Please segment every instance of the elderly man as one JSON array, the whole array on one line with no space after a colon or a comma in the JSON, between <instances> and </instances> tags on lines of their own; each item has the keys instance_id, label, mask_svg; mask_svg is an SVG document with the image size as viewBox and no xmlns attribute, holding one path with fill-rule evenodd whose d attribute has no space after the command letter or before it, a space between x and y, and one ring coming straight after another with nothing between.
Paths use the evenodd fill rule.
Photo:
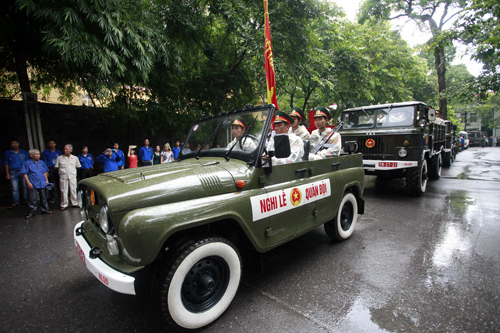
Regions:
<instances>
[{"instance_id":1,"label":"elderly man","mask_svg":"<svg viewBox=\"0 0 500 333\"><path fill-rule=\"evenodd\" d=\"M48 183L49 170L44 161L40 160L40 152L36 148L29 151L30 159L22 166L21 173L26 181L28 192L28 213L24 218L29 219L35 215L37 208L37 192L39 195L42 214L52 214L47 203L46 192L45 188Z\"/></svg>"},{"instance_id":2,"label":"elderly man","mask_svg":"<svg viewBox=\"0 0 500 333\"><path fill-rule=\"evenodd\" d=\"M276 111L273 122L276 135L283 134L287 134L290 142L290 150L291 152L289 156L285 158L280 158L272 157L272 162L274 165L285 164L293 163L301 161L304 153L304 145L302 139L293 133L289 133L289 129L291 125L292 121L291 117L287 114L281 111ZM271 139L267 148L268 151L275 151L274 143L274 139ZM269 160L269 155L264 155L262 159L266 164Z\"/></svg>"},{"instance_id":3,"label":"elderly man","mask_svg":"<svg viewBox=\"0 0 500 333\"><path fill-rule=\"evenodd\" d=\"M99 156L97 157L97 161L103 164L104 173L105 172L119 171L119 162L121 161L121 157L117 155L113 152L111 148L106 148L105 152Z\"/></svg>"},{"instance_id":4,"label":"elderly man","mask_svg":"<svg viewBox=\"0 0 500 333\"><path fill-rule=\"evenodd\" d=\"M60 209L61 211L65 210L68 206L68 188L69 186L70 198L73 207L78 207L77 194L76 190L77 188L77 168L80 168L81 166L79 159L75 156L71 154L73 150L73 146L70 144L64 145L63 155L59 156L56 161L55 167L58 168L59 174L60 185L61 193L61 202Z\"/></svg>"},{"instance_id":5,"label":"elderly man","mask_svg":"<svg viewBox=\"0 0 500 333\"><path fill-rule=\"evenodd\" d=\"M310 135L308 131L304 125L301 125L305 118L304 114L300 108L296 107L295 107L291 109L290 117L292 118L293 122L289 130L289 133L293 133L300 137L303 140L308 140L310 139Z\"/></svg>"},{"instance_id":6,"label":"elderly man","mask_svg":"<svg viewBox=\"0 0 500 333\"><path fill-rule=\"evenodd\" d=\"M312 132L310 139L311 151L314 151L317 146L321 143L323 139L329 135L333 129L325 127L331 118L331 114L326 108L322 107L318 107L315 109L314 120L317 129ZM341 137L339 133L334 133L325 144L326 148L317 152L317 154L310 153L309 160L314 160L321 159L329 157L337 156L340 154L341 146Z\"/></svg>"}]
</instances>

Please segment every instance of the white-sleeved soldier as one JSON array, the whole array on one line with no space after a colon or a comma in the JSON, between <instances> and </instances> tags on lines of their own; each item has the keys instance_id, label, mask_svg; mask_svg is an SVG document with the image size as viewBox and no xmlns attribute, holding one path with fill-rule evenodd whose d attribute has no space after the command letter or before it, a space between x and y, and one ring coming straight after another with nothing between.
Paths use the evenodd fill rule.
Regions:
<instances>
[{"instance_id":1,"label":"white-sleeved soldier","mask_svg":"<svg viewBox=\"0 0 500 333\"><path fill-rule=\"evenodd\" d=\"M251 151L256 149L255 142L249 137L242 137L239 143L237 142L246 130L247 126L246 121L242 117L238 116L233 119L231 126L231 131L234 138L228 145L227 148L230 149L234 145L236 146L232 149L235 151Z\"/></svg>"},{"instance_id":2,"label":"white-sleeved soldier","mask_svg":"<svg viewBox=\"0 0 500 333\"><path fill-rule=\"evenodd\" d=\"M291 109L291 113L289 115L292 119L293 121L290 128L288 133L293 133L300 137L303 140L309 140L310 136L310 135L308 131L304 125L301 125L305 118L304 114L300 108L296 107L295 107Z\"/></svg>"},{"instance_id":3,"label":"white-sleeved soldier","mask_svg":"<svg viewBox=\"0 0 500 333\"><path fill-rule=\"evenodd\" d=\"M321 150L316 154L312 153L321 142L326 137L332 132L331 128L326 127L326 125L331 118L331 114L326 108L322 107L316 107L314 115L314 121L317 129L312 132L310 138L310 142L311 152L309 156L309 160L315 160L330 157L337 156L340 154L341 146L341 137L338 132L332 135L326 144L325 143L326 149Z\"/></svg>"},{"instance_id":4,"label":"white-sleeved soldier","mask_svg":"<svg viewBox=\"0 0 500 333\"><path fill-rule=\"evenodd\" d=\"M272 163L275 165L282 164L286 164L293 163L301 161L304 153L304 145L302 139L293 133L289 133L289 129L292 122L292 118L284 112L280 111L276 111L273 122L276 135L281 134L287 134L289 139L291 152L289 156L285 158L280 158L272 157ZM268 146L268 151L274 151L274 139L271 139ZM270 156L266 155L263 158L263 162L267 162Z\"/></svg>"}]
</instances>

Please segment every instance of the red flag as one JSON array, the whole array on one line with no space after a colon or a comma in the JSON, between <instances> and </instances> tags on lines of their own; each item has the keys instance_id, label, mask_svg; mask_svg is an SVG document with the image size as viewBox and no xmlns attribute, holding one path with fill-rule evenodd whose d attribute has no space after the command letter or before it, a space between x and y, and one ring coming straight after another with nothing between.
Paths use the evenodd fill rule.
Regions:
<instances>
[{"instance_id":1,"label":"red flag","mask_svg":"<svg viewBox=\"0 0 500 333\"><path fill-rule=\"evenodd\" d=\"M267 93L268 103L276 105L275 106L278 110L278 105L276 95L276 91L275 78L273 57L271 40L271 36L269 22L268 5L268 1L264 0L265 18L265 67L266 71Z\"/></svg>"}]
</instances>

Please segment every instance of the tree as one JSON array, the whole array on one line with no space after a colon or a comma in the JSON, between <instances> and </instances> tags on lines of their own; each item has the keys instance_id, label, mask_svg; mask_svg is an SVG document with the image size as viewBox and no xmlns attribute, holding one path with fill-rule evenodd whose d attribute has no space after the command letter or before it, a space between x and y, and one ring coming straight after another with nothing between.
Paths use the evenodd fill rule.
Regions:
<instances>
[{"instance_id":1,"label":"tree","mask_svg":"<svg viewBox=\"0 0 500 333\"><path fill-rule=\"evenodd\" d=\"M146 80L153 67L154 62L159 55L164 61L166 57L165 41L158 26L158 22L152 2L128 0L124 1L112 0L41 0L36 2L28 0L6 0L0 6L5 18L2 22L1 55L7 60L1 72L9 72L15 69L21 92L31 92L30 75L43 84L66 85L70 82L74 85L81 85L92 91L99 87L115 87L124 77L132 81Z\"/></svg>"},{"instance_id":2,"label":"tree","mask_svg":"<svg viewBox=\"0 0 500 333\"><path fill-rule=\"evenodd\" d=\"M488 90L500 91L500 37L500 24L498 23L500 19L500 7L497 0L471 0L461 14L460 20L456 24L457 31L453 31L452 38L458 38L463 42L470 46L469 50L472 54L472 58L484 64L483 71L476 82L472 85L472 89L482 98L488 98Z\"/></svg>"},{"instance_id":3,"label":"tree","mask_svg":"<svg viewBox=\"0 0 500 333\"><path fill-rule=\"evenodd\" d=\"M391 20L405 17L412 20L422 28L427 27L430 31L433 37L429 44L434 54L434 67L436 71L438 80L438 92L441 93L446 90L446 62L445 47L449 41L443 37L444 26L458 15L459 11L465 4L465 0L408 0L404 1L394 0L367 0L363 3L361 11L360 22L363 22L372 18L377 19L383 18ZM440 97L439 104L442 119L447 119L447 101L445 97Z\"/></svg>"}]
</instances>

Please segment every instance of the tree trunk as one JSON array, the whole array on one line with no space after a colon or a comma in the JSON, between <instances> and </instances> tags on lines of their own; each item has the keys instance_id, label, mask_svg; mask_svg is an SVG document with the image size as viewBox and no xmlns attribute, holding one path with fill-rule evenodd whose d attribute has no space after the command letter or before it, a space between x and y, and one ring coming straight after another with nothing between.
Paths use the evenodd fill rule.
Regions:
<instances>
[{"instance_id":1,"label":"tree trunk","mask_svg":"<svg viewBox=\"0 0 500 333\"><path fill-rule=\"evenodd\" d=\"M27 49L26 44L27 42L25 29L16 29L15 36L16 34L16 39L14 43L14 52L16 71L18 78L21 90L21 92L26 93L31 93L29 78L27 68Z\"/></svg>"},{"instance_id":2,"label":"tree trunk","mask_svg":"<svg viewBox=\"0 0 500 333\"><path fill-rule=\"evenodd\" d=\"M438 78L438 90L439 94L443 93L446 89L446 85L445 76L446 70L445 61L444 46L440 46L436 48L434 53L435 59L435 66ZM439 105L440 117L445 120L447 119L447 99L440 95Z\"/></svg>"}]
</instances>

